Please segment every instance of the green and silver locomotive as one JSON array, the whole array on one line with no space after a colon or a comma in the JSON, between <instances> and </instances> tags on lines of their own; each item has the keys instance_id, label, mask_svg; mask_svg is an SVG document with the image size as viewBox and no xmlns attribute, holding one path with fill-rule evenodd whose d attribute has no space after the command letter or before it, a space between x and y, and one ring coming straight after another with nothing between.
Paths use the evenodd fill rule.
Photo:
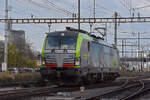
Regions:
<instances>
[{"instance_id":1,"label":"green and silver locomotive","mask_svg":"<svg viewBox=\"0 0 150 100\"><path fill-rule=\"evenodd\" d=\"M55 84L74 84L89 83L93 83L103 81L108 81L113 80L119 76L119 54L117 49L115 46L106 44L104 40L96 38L84 31L80 31L73 29L69 28L65 31L59 31L48 33L45 39L43 46L42 56L44 65L40 70L41 74L44 79L46 79Z\"/></svg>"}]
</instances>

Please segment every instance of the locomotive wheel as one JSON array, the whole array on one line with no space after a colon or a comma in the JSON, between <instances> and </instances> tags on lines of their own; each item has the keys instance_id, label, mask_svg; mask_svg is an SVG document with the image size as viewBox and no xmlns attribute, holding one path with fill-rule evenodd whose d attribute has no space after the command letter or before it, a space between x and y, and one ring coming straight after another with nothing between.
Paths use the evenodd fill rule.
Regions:
<instances>
[{"instance_id":1,"label":"locomotive wheel","mask_svg":"<svg viewBox=\"0 0 150 100\"><path fill-rule=\"evenodd\" d=\"M95 80L94 79L92 74L88 74L87 77L87 85L89 85L93 84Z\"/></svg>"}]
</instances>

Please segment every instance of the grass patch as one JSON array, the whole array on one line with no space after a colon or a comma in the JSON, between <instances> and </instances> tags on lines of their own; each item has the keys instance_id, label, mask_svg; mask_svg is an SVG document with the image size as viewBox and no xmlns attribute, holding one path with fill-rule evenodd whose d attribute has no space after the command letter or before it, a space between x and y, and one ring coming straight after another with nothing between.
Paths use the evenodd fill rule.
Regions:
<instances>
[{"instance_id":1,"label":"grass patch","mask_svg":"<svg viewBox=\"0 0 150 100\"><path fill-rule=\"evenodd\" d=\"M0 85L4 85L18 83L21 85L22 84L28 84L34 82L36 82L41 79L41 77L40 73L36 72L32 73L28 73L16 74L10 74L4 73L4 74L0 76Z\"/></svg>"}]
</instances>

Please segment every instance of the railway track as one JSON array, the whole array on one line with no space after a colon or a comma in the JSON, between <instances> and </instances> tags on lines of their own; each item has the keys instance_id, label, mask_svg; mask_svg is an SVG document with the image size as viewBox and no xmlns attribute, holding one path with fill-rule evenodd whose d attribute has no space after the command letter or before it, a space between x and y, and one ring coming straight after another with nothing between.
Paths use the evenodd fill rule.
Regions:
<instances>
[{"instance_id":1,"label":"railway track","mask_svg":"<svg viewBox=\"0 0 150 100\"><path fill-rule=\"evenodd\" d=\"M144 83L142 81L138 81L138 82L131 85L126 85L128 86L122 87L117 89L104 94L100 96L101 100L103 98L113 98L121 100L128 100L128 98L135 94L136 93L137 93L143 89L144 87Z\"/></svg>"},{"instance_id":2,"label":"railway track","mask_svg":"<svg viewBox=\"0 0 150 100\"><path fill-rule=\"evenodd\" d=\"M110 99L125 100L130 100L134 99L138 97L144 93L150 90L150 84L149 86L150 82L149 81L145 81L139 80L137 82L130 84L126 83L118 88L114 90L112 90L98 96L93 97L87 100L101 100L105 99L103 100L107 99L105 100Z\"/></svg>"},{"instance_id":3,"label":"railway track","mask_svg":"<svg viewBox=\"0 0 150 100\"><path fill-rule=\"evenodd\" d=\"M136 99L141 98L147 94L150 93L150 84L147 84L143 83L143 87L138 91L122 99L123 100L138 100ZM149 81L149 83L150 83L150 82Z\"/></svg>"},{"instance_id":4,"label":"railway track","mask_svg":"<svg viewBox=\"0 0 150 100\"><path fill-rule=\"evenodd\" d=\"M0 99L5 100L20 100L20 98L26 98L40 96L47 96L51 94L52 93L57 94L55 93L62 92L67 92L80 91L80 86L70 87L60 87L54 86L56 87L49 87L35 88L31 88L15 90L5 91L0 91ZM122 91L128 90L129 89L137 87L141 87L141 89L135 89L136 92L136 90L138 91L137 94L142 90L143 90L143 84L144 84L144 87L146 83L144 82L142 85L142 83L143 81L133 82L138 78L132 78L132 82L131 83L131 79L127 79L123 81L118 82L114 82L107 84L106 83L90 85L91 86L85 86L86 89L93 89L106 87L117 86L118 88L114 90L112 90L102 95L93 96L89 98L86 99L91 100L95 99L94 100L96 99L94 98L99 98L104 97L109 94L111 98L111 95L119 93ZM131 99L127 99L132 97L136 95L135 94L131 96L128 96L128 98L123 98L120 100L129 100Z\"/></svg>"},{"instance_id":5,"label":"railway track","mask_svg":"<svg viewBox=\"0 0 150 100\"><path fill-rule=\"evenodd\" d=\"M42 96L49 95L51 93L63 92L67 92L80 91L80 86L70 87L59 87L55 86L57 87L50 87L34 88L20 89L16 90L2 91L0 91L0 98L3 100L12 100L16 99L14 100L18 99L19 100L21 98L27 97L38 96ZM85 86L87 88L85 89L90 89L99 88L113 86L119 86L125 83L124 82L124 81L121 82L112 82L110 85L110 83L108 84L104 83L100 84L96 84L88 86L89 85Z\"/></svg>"},{"instance_id":6,"label":"railway track","mask_svg":"<svg viewBox=\"0 0 150 100\"><path fill-rule=\"evenodd\" d=\"M120 98L120 100L130 100L132 97L139 93L145 88L145 86L147 83L150 83L150 82L143 82L143 81L139 80L140 84L139 85L137 85L137 87L135 88L133 87L133 90L132 90L133 92L131 93L131 91L129 93L131 93L131 94L129 94L121 98ZM135 86L136 86L136 85ZM131 88L130 89L131 89Z\"/></svg>"},{"instance_id":7,"label":"railway track","mask_svg":"<svg viewBox=\"0 0 150 100\"><path fill-rule=\"evenodd\" d=\"M14 100L18 99L19 100L21 98L23 98L33 96L42 96L47 94L48 95L50 93L55 93L59 91L65 92L66 91L70 92L73 91L79 90L79 88L78 87L70 88L65 88L61 87L63 88L55 87L42 87L44 88L40 88L26 89L14 90L8 91L4 91L0 92L0 99L3 100Z\"/></svg>"}]
</instances>

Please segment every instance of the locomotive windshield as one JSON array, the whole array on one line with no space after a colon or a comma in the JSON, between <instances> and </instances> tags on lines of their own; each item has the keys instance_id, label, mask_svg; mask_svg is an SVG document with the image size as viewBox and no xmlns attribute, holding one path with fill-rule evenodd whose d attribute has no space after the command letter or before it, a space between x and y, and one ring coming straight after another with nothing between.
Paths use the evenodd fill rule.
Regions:
<instances>
[{"instance_id":1,"label":"locomotive windshield","mask_svg":"<svg viewBox=\"0 0 150 100\"><path fill-rule=\"evenodd\" d=\"M68 37L70 36L66 37L68 36L64 37L66 36L63 37L49 36L46 41L46 49L75 49L76 48L76 44L77 38L75 37L70 37L72 36Z\"/></svg>"},{"instance_id":2,"label":"locomotive windshield","mask_svg":"<svg viewBox=\"0 0 150 100\"><path fill-rule=\"evenodd\" d=\"M75 49L76 45L76 38L74 37L62 37L61 40L61 49Z\"/></svg>"},{"instance_id":3,"label":"locomotive windshield","mask_svg":"<svg viewBox=\"0 0 150 100\"><path fill-rule=\"evenodd\" d=\"M59 49L59 38L57 37L48 37L46 41L46 49Z\"/></svg>"}]
</instances>

